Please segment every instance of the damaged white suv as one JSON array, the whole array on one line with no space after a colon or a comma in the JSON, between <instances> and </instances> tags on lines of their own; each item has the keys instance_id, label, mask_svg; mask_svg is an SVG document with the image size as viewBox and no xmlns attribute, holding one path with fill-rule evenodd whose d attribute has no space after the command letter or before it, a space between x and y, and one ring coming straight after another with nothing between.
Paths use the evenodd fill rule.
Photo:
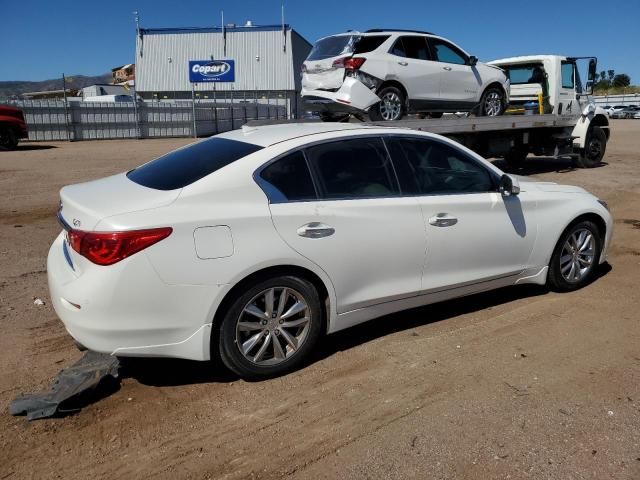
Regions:
<instances>
[{"instance_id":1,"label":"damaged white suv","mask_svg":"<svg viewBox=\"0 0 640 480\"><path fill-rule=\"evenodd\" d=\"M366 112L372 121L388 121L397 120L407 113L425 113L437 118L444 112L473 112L480 115L495 116L503 113L508 102L509 92L509 79L500 68L482 63L448 40L427 32L374 29L363 33L351 32L325 37L317 41L302 67L302 97L308 110L318 111L325 121L349 113L361 116Z\"/></svg>"}]
</instances>

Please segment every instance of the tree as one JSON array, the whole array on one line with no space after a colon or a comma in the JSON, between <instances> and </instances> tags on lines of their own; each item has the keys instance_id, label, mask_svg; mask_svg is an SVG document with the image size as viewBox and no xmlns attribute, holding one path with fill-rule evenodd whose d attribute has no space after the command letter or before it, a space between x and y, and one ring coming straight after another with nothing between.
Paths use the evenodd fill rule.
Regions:
<instances>
[{"instance_id":1,"label":"tree","mask_svg":"<svg viewBox=\"0 0 640 480\"><path fill-rule=\"evenodd\" d=\"M613 70L608 70L608 79L612 82L615 75L615 71Z\"/></svg>"},{"instance_id":2,"label":"tree","mask_svg":"<svg viewBox=\"0 0 640 480\"><path fill-rule=\"evenodd\" d=\"M606 71L604 70L600 72L600 81L602 81L606 79L607 78L606 73Z\"/></svg>"},{"instance_id":3,"label":"tree","mask_svg":"<svg viewBox=\"0 0 640 480\"><path fill-rule=\"evenodd\" d=\"M608 79L604 78L596 83L594 86L594 89L599 90L607 90L611 87L611 83Z\"/></svg>"},{"instance_id":4,"label":"tree","mask_svg":"<svg viewBox=\"0 0 640 480\"><path fill-rule=\"evenodd\" d=\"M630 85L631 81L629 75L625 74L619 74L614 77L612 81L612 85L615 87L627 87Z\"/></svg>"}]
</instances>

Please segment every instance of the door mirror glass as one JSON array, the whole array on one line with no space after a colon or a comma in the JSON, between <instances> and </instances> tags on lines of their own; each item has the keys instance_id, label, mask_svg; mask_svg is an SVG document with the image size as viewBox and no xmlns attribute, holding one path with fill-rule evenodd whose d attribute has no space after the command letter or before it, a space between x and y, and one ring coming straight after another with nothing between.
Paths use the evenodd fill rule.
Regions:
<instances>
[{"instance_id":1,"label":"door mirror glass","mask_svg":"<svg viewBox=\"0 0 640 480\"><path fill-rule=\"evenodd\" d=\"M596 72L597 66L597 62L594 58L589 61L588 80L588 81L593 82L595 79Z\"/></svg>"},{"instance_id":2,"label":"door mirror glass","mask_svg":"<svg viewBox=\"0 0 640 480\"><path fill-rule=\"evenodd\" d=\"M499 187L501 194L505 197L517 195L520 193L520 189L518 180L510 175L504 174L501 178Z\"/></svg>"},{"instance_id":3,"label":"door mirror glass","mask_svg":"<svg viewBox=\"0 0 640 480\"><path fill-rule=\"evenodd\" d=\"M470 56L468 61L469 65L473 67L473 66L477 65L478 61L478 59L477 57L472 55L473 56Z\"/></svg>"}]
</instances>

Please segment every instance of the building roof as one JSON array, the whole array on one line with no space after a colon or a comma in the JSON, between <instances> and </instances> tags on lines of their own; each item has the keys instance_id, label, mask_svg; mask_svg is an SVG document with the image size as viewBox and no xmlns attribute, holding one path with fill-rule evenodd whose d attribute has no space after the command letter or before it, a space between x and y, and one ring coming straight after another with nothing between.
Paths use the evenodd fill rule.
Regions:
<instances>
[{"instance_id":1,"label":"building roof","mask_svg":"<svg viewBox=\"0 0 640 480\"><path fill-rule=\"evenodd\" d=\"M287 30L291 29L290 24L266 25L251 25L253 26L231 24L223 27L214 26L212 27L186 27L164 28L141 28L139 31L140 35L171 33L222 33L223 31L230 32L266 31L281 31L283 27Z\"/></svg>"}]
</instances>

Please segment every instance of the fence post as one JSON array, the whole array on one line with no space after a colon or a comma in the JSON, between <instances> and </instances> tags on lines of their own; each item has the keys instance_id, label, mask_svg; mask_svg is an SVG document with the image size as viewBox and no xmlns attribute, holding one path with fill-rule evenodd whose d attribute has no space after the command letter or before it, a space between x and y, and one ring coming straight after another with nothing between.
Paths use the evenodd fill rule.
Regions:
<instances>
[{"instance_id":1,"label":"fence post","mask_svg":"<svg viewBox=\"0 0 640 480\"><path fill-rule=\"evenodd\" d=\"M193 134L194 138L197 138L197 129L196 118L195 97L195 90L194 83L192 83L192 107L193 127Z\"/></svg>"}]
</instances>

